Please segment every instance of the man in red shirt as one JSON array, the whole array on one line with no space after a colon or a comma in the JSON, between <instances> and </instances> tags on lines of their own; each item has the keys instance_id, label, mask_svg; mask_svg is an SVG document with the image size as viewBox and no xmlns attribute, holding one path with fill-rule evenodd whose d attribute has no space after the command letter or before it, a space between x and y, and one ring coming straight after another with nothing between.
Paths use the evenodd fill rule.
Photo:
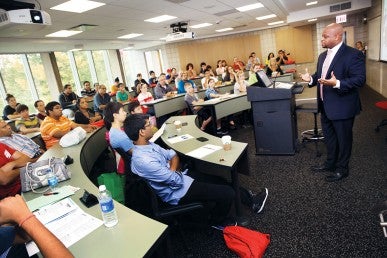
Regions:
<instances>
[{"instance_id":1,"label":"man in red shirt","mask_svg":"<svg viewBox=\"0 0 387 258\"><path fill-rule=\"evenodd\" d=\"M28 162L33 161L29 157L22 153L14 150L6 145L0 142L0 200L8 196L13 196L20 192L21 188L20 179L19 168L24 167Z\"/></svg>"}]
</instances>

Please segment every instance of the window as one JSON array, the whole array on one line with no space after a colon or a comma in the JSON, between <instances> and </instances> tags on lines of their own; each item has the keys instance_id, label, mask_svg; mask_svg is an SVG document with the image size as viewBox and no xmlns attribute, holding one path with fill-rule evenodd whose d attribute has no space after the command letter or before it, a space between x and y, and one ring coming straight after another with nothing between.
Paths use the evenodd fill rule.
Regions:
<instances>
[{"instance_id":1,"label":"window","mask_svg":"<svg viewBox=\"0 0 387 258\"><path fill-rule=\"evenodd\" d=\"M42 100L46 103L52 101L44 69L42 61L40 54L27 54L28 61L30 65L32 75L37 93L37 98ZM28 105L30 109L30 113L36 112L35 111L33 105L33 103L30 104L32 105ZM37 101L36 100L35 98L33 102Z\"/></svg>"},{"instance_id":2,"label":"window","mask_svg":"<svg viewBox=\"0 0 387 258\"><path fill-rule=\"evenodd\" d=\"M59 71L61 80L63 85L70 83L70 84L74 85L74 81L70 65L69 57L68 59L67 53L63 52L55 52L56 62L58 66Z\"/></svg>"},{"instance_id":3,"label":"window","mask_svg":"<svg viewBox=\"0 0 387 258\"><path fill-rule=\"evenodd\" d=\"M103 84L107 86L108 86L109 82L107 75L103 54L103 53L102 49L101 51L92 51L93 61L94 59L94 64L98 81L92 83L99 82L99 84Z\"/></svg>"}]
</instances>

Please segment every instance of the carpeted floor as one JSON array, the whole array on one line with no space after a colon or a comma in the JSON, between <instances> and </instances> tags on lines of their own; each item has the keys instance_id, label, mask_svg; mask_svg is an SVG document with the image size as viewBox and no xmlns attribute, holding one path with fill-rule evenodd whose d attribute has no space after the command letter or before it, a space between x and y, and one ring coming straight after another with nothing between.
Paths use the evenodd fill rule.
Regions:
<instances>
[{"instance_id":1,"label":"carpeted floor","mask_svg":"<svg viewBox=\"0 0 387 258\"><path fill-rule=\"evenodd\" d=\"M350 164L350 176L340 182L330 183L324 182L324 174L310 172L311 165L323 163L325 156L325 147L321 142L320 149L324 155L316 159L314 144L309 143L299 148L299 152L292 156L256 156L253 128L239 129L230 133L235 141L249 142L250 177L240 175L241 185L252 190L267 186L270 192L263 214L254 214L246 208L246 215L251 216L251 222L248 228L267 233L271 235L271 242L264 257L387 257L387 241L378 222L379 205L387 199L387 143L385 139L387 135L387 126L377 133L373 130L383 118L387 118L387 113L374 107L374 103L385 98L366 87L361 90L363 112L355 119L353 152ZM228 250L223 240L221 231L211 232L201 229L190 228L183 231L190 249L190 253L182 247L180 236L172 232L171 239L171 245L176 257L237 257L234 253ZM313 128L313 114L298 113L298 131Z\"/></svg>"}]
</instances>

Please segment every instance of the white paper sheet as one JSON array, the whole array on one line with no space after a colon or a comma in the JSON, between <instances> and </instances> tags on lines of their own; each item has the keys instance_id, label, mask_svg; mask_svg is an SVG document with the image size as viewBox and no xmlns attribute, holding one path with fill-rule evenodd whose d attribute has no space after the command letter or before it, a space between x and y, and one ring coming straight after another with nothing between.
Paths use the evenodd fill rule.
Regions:
<instances>
[{"instance_id":1,"label":"white paper sheet","mask_svg":"<svg viewBox=\"0 0 387 258\"><path fill-rule=\"evenodd\" d=\"M68 247L75 243L102 225L103 225L103 221L92 216L86 213L76 204L69 198L65 199L52 205L46 206L34 213L39 220L67 247ZM34 242L29 242L26 246L29 255L31 256L39 252L39 250Z\"/></svg>"},{"instance_id":2,"label":"white paper sheet","mask_svg":"<svg viewBox=\"0 0 387 258\"><path fill-rule=\"evenodd\" d=\"M166 125L165 122L161 127L156 133L154 133L153 137L148 141L152 142L155 142L163 133L165 129Z\"/></svg>"},{"instance_id":3,"label":"white paper sheet","mask_svg":"<svg viewBox=\"0 0 387 258\"><path fill-rule=\"evenodd\" d=\"M168 141L172 144L188 140L189 139L195 138L194 137L188 134L183 134L185 135L178 135L171 137L173 138L168 138Z\"/></svg>"},{"instance_id":4,"label":"white paper sheet","mask_svg":"<svg viewBox=\"0 0 387 258\"><path fill-rule=\"evenodd\" d=\"M187 155L196 158L202 158L212 153L221 149L222 149L222 146L220 146L209 144L207 144L203 146L192 151L188 153L185 154Z\"/></svg>"}]
</instances>

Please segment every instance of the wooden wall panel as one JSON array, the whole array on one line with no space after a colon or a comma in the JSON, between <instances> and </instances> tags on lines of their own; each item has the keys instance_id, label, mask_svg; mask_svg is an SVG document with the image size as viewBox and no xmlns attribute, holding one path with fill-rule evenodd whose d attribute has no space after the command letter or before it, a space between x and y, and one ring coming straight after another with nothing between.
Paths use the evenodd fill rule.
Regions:
<instances>
[{"instance_id":1,"label":"wooden wall panel","mask_svg":"<svg viewBox=\"0 0 387 258\"><path fill-rule=\"evenodd\" d=\"M286 28L277 30L275 33L277 50L281 49L285 49L287 53L290 53L290 57L298 63L314 62L313 55L313 49L312 28L310 24L306 26L302 26L293 28Z\"/></svg>"},{"instance_id":2,"label":"wooden wall panel","mask_svg":"<svg viewBox=\"0 0 387 258\"><path fill-rule=\"evenodd\" d=\"M250 35L248 36L240 36L222 39L223 40L213 40L209 39L200 41L194 41L183 43L177 46L178 50L181 68L185 70L186 63L193 63L194 67L197 72L200 70L200 63L203 61L212 66L215 71L217 60L221 59L225 59L229 65L232 63L235 56L246 63L251 52L255 52L258 57L262 60L259 44L260 44L260 39L258 35Z\"/></svg>"}]
</instances>

